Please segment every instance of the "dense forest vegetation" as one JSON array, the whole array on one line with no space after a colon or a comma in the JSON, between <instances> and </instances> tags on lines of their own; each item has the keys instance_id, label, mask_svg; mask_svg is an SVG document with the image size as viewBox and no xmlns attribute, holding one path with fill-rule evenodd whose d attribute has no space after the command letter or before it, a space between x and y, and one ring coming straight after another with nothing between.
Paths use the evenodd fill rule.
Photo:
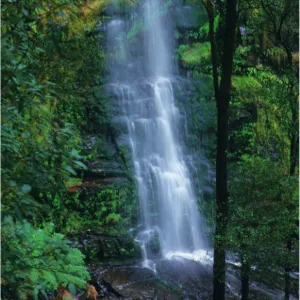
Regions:
<instances>
[{"instance_id":1,"label":"dense forest vegetation","mask_svg":"<svg viewBox=\"0 0 300 300\"><path fill-rule=\"evenodd\" d=\"M2 78L1 85L2 107L2 268L1 278L2 299L73 299L81 291L86 290L86 299L98 299L101 293L91 274L93 265L107 261L126 261L141 258L141 249L128 230L137 226L137 191L129 152L118 143L118 129L112 122L114 111L107 88L109 66L106 60L109 55L103 31L98 28L110 18L107 10L115 1L103 0L76 1L68 0L9 0L2 2ZM298 223L299 127L298 111L299 49L298 0L190 0L183 3L193 7L201 21L189 29L182 27L175 28L176 49L172 59L178 62L180 75L190 77L195 83L195 92L182 105L187 113L188 147L205 155L215 173L216 182L211 193L199 201L199 209L205 217L207 230L214 248L213 291L208 299L223 300L226 294L226 252L234 253L240 260L239 275L242 299L251 299L250 286L251 281L263 282L269 287L283 290L285 299L297 296L298 286L294 275L298 270ZM143 29L138 18L125 39L134 39ZM170 13L178 1L164 1L162 15ZM140 1L119 1L125 14ZM151 246L155 253L160 251L157 241L153 240ZM96 238L97 246L85 242L86 237ZM195 178L195 186L202 180Z\"/></svg>"}]
</instances>

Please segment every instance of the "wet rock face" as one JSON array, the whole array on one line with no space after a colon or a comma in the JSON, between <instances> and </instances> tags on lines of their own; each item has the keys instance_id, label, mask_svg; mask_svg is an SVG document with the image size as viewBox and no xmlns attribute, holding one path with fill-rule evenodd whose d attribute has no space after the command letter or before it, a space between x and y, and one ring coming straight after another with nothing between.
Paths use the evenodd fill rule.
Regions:
<instances>
[{"instance_id":1,"label":"wet rock face","mask_svg":"<svg viewBox=\"0 0 300 300\"><path fill-rule=\"evenodd\" d=\"M108 132L106 138L102 135L92 134L87 137L85 151L85 155L89 158L86 164L88 169L84 173L85 176L88 177L94 176L95 178L112 177L123 177L128 179L129 175L128 173L129 163L130 163L129 158L125 155L125 151L119 144L117 140L117 133L115 127Z\"/></svg>"},{"instance_id":2,"label":"wet rock face","mask_svg":"<svg viewBox=\"0 0 300 300\"><path fill-rule=\"evenodd\" d=\"M153 273L150 269L144 268L139 265L105 266L92 270L93 278L92 283L96 288L101 299L155 299L159 300L200 299L204 300L212 299L212 266L203 265L194 261L179 258L174 260L157 260L157 273ZM238 299L228 290L226 299Z\"/></svg>"},{"instance_id":3,"label":"wet rock face","mask_svg":"<svg viewBox=\"0 0 300 300\"><path fill-rule=\"evenodd\" d=\"M120 267L113 267L105 270L99 269L95 272L94 277L98 283L109 283L110 287L110 292L107 291L103 298L104 299L121 299L119 298L128 299L165 299L176 300L182 299L182 295L178 291L175 286L173 288L165 282L157 277L151 270L137 266L122 266ZM99 290L99 294L103 293L103 291Z\"/></svg>"},{"instance_id":4,"label":"wet rock face","mask_svg":"<svg viewBox=\"0 0 300 300\"><path fill-rule=\"evenodd\" d=\"M161 247L160 243L159 236L158 234L154 234L149 241L146 245L146 246L148 249L148 253L152 253L149 256L150 259L155 258L161 257Z\"/></svg>"},{"instance_id":5,"label":"wet rock face","mask_svg":"<svg viewBox=\"0 0 300 300\"><path fill-rule=\"evenodd\" d=\"M87 263L96 263L100 261L119 260L124 260L133 258L137 259L141 258L141 254L139 245L129 236L122 236L116 237L88 232L86 232L78 235L74 235L70 238L74 241L73 246L77 248L82 251L85 257Z\"/></svg>"},{"instance_id":6,"label":"wet rock face","mask_svg":"<svg viewBox=\"0 0 300 300\"><path fill-rule=\"evenodd\" d=\"M83 155L86 157L85 164L88 168L84 170L83 169L77 170L79 175L81 172L83 175L82 183L69 187L68 189L71 193L80 191L85 195L92 195L101 190L115 184L123 186L127 184L130 188L133 184L133 178L131 162L128 151L117 142L114 131L105 136L96 134L90 134L85 137L86 143Z\"/></svg>"},{"instance_id":7,"label":"wet rock face","mask_svg":"<svg viewBox=\"0 0 300 300\"><path fill-rule=\"evenodd\" d=\"M213 288L213 267L211 263L202 263L180 257L176 257L171 260L162 259L155 261L157 273L155 273L150 269L142 267L141 264L103 265L96 267L90 269L92 277L90 284L94 286L98 294L98 299L145 299L168 300L211 300ZM236 300L240 299L240 272L239 268L233 265L228 265L226 277L226 287L225 298L228 300ZM284 292L277 290L270 290L265 285L253 281L250 285L250 290L249 299L266 300L281 300ZM82 300L88 299L82 295L77 299ZM292 295L291 299L296 300Z\"/></svg>"},{"instance_id":8,"label":"wet rock face","mask_svg":"<svg viewBox=\"0 0 300 300\"><path fill-rule=\"evenodd\" d=\"M75 205L76 213L82 225L81 230L84 231L88 230L110 235L113 240L115 235L124 235L128 230L136 225L137 214L136 203L136 190L130 155L129 151L121 145L118 130L110 123L106 123L100 131L96 129L85 134L84 140L85 144L84 150L81 154L85 158L84 162L87 167L86 169L81 168L77 170L81 177L68 188L69 193L76 193L75 198L79 199L78 203ZM90 253L94 252L93 256L100 258L105 256L94 247L94 242L90 245L85 245L86 248L90 248ZM122 254L117 256L127 255L126 247L118 246L120 248L125 249ZM74 232L79 229L74 228Z\"/></svg>"}]
</instances>

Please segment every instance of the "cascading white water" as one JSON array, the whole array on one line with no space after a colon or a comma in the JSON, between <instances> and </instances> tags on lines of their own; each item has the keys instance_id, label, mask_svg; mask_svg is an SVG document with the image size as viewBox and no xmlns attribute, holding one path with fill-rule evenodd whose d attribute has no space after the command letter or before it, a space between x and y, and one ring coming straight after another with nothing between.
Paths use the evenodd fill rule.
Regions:
<instances>
[{"instance_id":1,"label":"cascading white water","mask_svg":"<svg viewBox=\"0 0 300 300\"><path fill-rule=\"evenodd\" d=\"M134 10L129 20L114 17L107 25L107 31L109 50L112 54L119 50L120 55L110 60L111 89L122 107L120 115L115 117L115 121L127 126L127 136L131 149L138 191L139 207L139 214L141 226L137 239L141 244L145 260L145 266L153 267L149 259L152 256L149 245L154 238L159 239L163 256L168 256L170 252L182 252L189 253L206 247L201 220L193 187L180 143L180 114L174 99L172 72L174 65L172 61L172 26L168 23L163 22L162 11L163 0L145 0L140 5L138 10ZM142 33L137 37L139 44L128 40L128 34L132 21L141 18L143 25Z\"/></svg>"}]
</instances>

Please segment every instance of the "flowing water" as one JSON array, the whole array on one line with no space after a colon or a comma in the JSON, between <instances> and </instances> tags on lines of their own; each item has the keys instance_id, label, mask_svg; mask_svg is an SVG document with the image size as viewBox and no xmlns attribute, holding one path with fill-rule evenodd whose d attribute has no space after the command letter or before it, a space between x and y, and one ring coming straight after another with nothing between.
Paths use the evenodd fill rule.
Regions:
<instances>
[{"instance_id":1,"label":"flowing water","mask_svg":"<svg viewBox=\"0 0 300 300\"><path fill-rule=\"evenodd\" d=\"M203 193L211 193L214 177L211 172L208 161L200 155L189 154L186 145L190 111L195 108L188 100L192 91L190 76L185 79L179 76L176 61L173 57L175 48L175 28L184 27L198 19L198 15L191 21L193 7L179 5L181 0L136 0L121 1L115 0L114 4L107 8L108 19L101 25L107 40L107 69L109 73L108 89L118 146L128 150L130 154L137 187L139 225L130 232L137 232L135 238L140 244L144 259L142 266L139 264L104 267L100 276L105 284L111 283L118 293L133 298L170 299L211 299L212 295L213 257L206 241L201 215L198 209L197 198ZM240 287L239 266L228 258L226 292L228 297L239 298ZM272 291L264 285L253 282L251 288L252 295L268 296L274 299L281 299L282 291ZM157 281L157 274L164 282L177 283L181 288L181 292L161 289ZM134 4L128 10L128 2ZM174 15L179 16L174 22ZM204 178L203 182L196 178ZM122 8L124 1L127 5Z\"/></svg>"},{"instance_id":2,"label":"flowing water","mask_svg":"<svg viewBox=\"0 0 300 300\"><path fill-rule=\"evenodd\" d=\"M118 5L114 6L111 19L106 26L109 53L111 57L109 61L110 83L110 88L120 107L120 114L115 117L115 121L126 127L126 140L130 145L138 193L140 226L136 239L141 245L144 257L144 265L155 270L155 266L151 259L153 255L153 244L160 244L159 250L164 257L169 257L173 254L184 254L202 253L207 246L203 232L203 227L193 186L187 166L182 144L180 121L182 117L176 105L173 88L177 83L174 76L177 68L175 62L172 58L174 43L174 30L171 19L165 14L166 6L168 1L154 0L144 0L128 14L118 14Z\"/></svg>"}]
</instances>

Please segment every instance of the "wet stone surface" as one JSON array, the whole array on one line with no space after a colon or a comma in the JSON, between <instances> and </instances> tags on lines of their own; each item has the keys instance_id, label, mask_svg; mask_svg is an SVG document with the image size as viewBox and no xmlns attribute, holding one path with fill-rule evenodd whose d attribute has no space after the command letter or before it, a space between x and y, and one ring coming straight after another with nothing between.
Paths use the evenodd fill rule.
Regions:
<instances>
[{"instance_id":1,"label":"wet stone surface","mask_svg":"<svg viewBox=\"0 0 300 300\"><path fill-rule=\"evenodd\" d=\"M145 268L140 264L133 264L114 266L103 266L91 269L92 277L91 285L92 283L97 289L99 299L163 299L169 300L190 299L211 299L212 293L212 268L210 266L182 258L170 260L160 260L156 261L156 266L157 272L153 272L152 270ZM229 291L227 291L227 299L238 299ZM80 300L86 299L81 296Z\"/></svg>"},{"instance_id":2,"label":"wet stone surface","mask_svg":"<svg viewBox=\"0 0 300 300\"><path fill-rule=\"evenodd\" d=\"M96 288L98 294L97 299L143 299L166 300L208 300L212 299L212 264L207 262L199 262L179 257L173 257L173 259L163 259L155 261L156 267L156 272L144 267L141 261L124 261L119 263L115 261L101 265L90 266L91 278L90 284ZM226 300L235 300L240 299L240 288L239 269L237 266L229 264L227 268L226 283ZM252 282L250 286L250 292L249 299L256 300L282 300L283 292L279 290L271 290L261 283ZM77 296L77 300L87 300L87 294L83 293ZM291 295L292 300L298 299Z\"/></svg>"}]
</instances>

